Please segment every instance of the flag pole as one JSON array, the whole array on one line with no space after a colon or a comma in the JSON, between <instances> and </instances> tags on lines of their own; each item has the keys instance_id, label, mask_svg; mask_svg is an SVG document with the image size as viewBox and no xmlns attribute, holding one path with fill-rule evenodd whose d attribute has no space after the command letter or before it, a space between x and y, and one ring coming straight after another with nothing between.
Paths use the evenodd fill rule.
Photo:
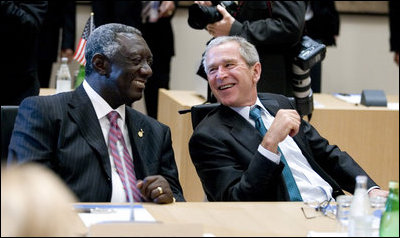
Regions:
<instances>
[{"instance_id":1,"label":"flag pole","mask_svg":"<svg viewBox=\"0 0 400 238\"><path fill-rule=\"evenodd\" d=\"M93 31L94 21L93 17L94 15L93 11L92 13L91 11L90 20L90 33Z\"/></svg>"}]
</instances>

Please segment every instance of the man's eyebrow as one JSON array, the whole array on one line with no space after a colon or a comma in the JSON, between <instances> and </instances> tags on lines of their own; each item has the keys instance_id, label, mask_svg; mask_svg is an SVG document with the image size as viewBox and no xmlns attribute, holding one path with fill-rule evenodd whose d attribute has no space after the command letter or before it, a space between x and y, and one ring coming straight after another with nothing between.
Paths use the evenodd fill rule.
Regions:
<instances>
[{"instance_id":1,"label":"man's eyebrow","mask_svg":"<svg viewBox=\"0 0 400 238\"><path fill-rule=\"evenodd\" d=\"M229 63L233 63L237 62L237 60L233 58L226 58L228 59L223 59L219 62L223 64ZM218 63L213 63L207 66L209 68L214 66Z\"/></svg>"}]
</instances>

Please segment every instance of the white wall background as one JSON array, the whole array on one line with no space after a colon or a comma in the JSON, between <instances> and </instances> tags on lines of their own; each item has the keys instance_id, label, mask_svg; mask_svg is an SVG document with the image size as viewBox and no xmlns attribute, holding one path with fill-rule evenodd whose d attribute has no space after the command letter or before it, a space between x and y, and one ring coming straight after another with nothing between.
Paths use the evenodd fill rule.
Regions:
<instances>
[{"instance_id":1,"label":"white wall background","mask_svg":"<svg viewBox=\"0 0 400 238\"><path fill-rule=\"evenodd\" d=\"M367 15L358 15L340 14L341 27L336 47L328 47L326 57L323 62L322 83L322 93L333 93L337 92L348 93L360 93L364 89L378 89L383 90L388 95L399 95L399 67L393 62L393 53L389 52L389 25L387 16ZM187 23L188 13L187 8L178 8L173 20L173 27L175 35L175 47L176 53L172 60L171 78L170 87L173 90L195 90L205 95L205 90L206 81L196 75L196 71L200 61L201 55L210 36L205 30L195 30L189 27ZM82 4L78 4L77 13L77 38L76 42L78 42L84 26L90 14L91 9L90 5ZM140 111L145 112L143 104L143 100L135 103L134 107ZM77 64L71 65L71 71L77 69Z\"/></svg>"}]
</instances>

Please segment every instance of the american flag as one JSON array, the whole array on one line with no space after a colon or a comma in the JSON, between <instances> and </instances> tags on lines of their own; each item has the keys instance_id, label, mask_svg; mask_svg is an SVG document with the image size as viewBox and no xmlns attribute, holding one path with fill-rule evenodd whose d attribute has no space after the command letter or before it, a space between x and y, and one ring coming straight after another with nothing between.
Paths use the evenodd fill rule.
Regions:
<instances>
[{"instance_id":1,"label":"american flag","mask_svg":"<svg viewBox=\"0 0 400 238\"><path fill-rule=\"evenodd\" d=\"M86 43L88 38L90 34L94 29L95 28L93 20L93 13L91 13L91 15L86 24L84 29L80 40L76 50L73 58L77 61L82 65L84 65L86 64L85 53Z\"/></svg>"}]
</instances>

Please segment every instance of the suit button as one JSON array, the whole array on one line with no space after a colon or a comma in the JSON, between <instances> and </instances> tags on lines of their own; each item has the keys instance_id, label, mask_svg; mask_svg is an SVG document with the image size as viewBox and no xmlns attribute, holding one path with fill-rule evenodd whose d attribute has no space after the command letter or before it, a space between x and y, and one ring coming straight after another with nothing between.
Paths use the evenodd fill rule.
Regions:
<instances>
[{"instance_id":1,"label":"suit button","mask_svg":"<svg viewBox=\"0 0 400 238\"><path fill-rule=\"evenodd\" d=\"M109 181L112 179L109 177L106 179Z\"/></svg>"}]
</instances>

